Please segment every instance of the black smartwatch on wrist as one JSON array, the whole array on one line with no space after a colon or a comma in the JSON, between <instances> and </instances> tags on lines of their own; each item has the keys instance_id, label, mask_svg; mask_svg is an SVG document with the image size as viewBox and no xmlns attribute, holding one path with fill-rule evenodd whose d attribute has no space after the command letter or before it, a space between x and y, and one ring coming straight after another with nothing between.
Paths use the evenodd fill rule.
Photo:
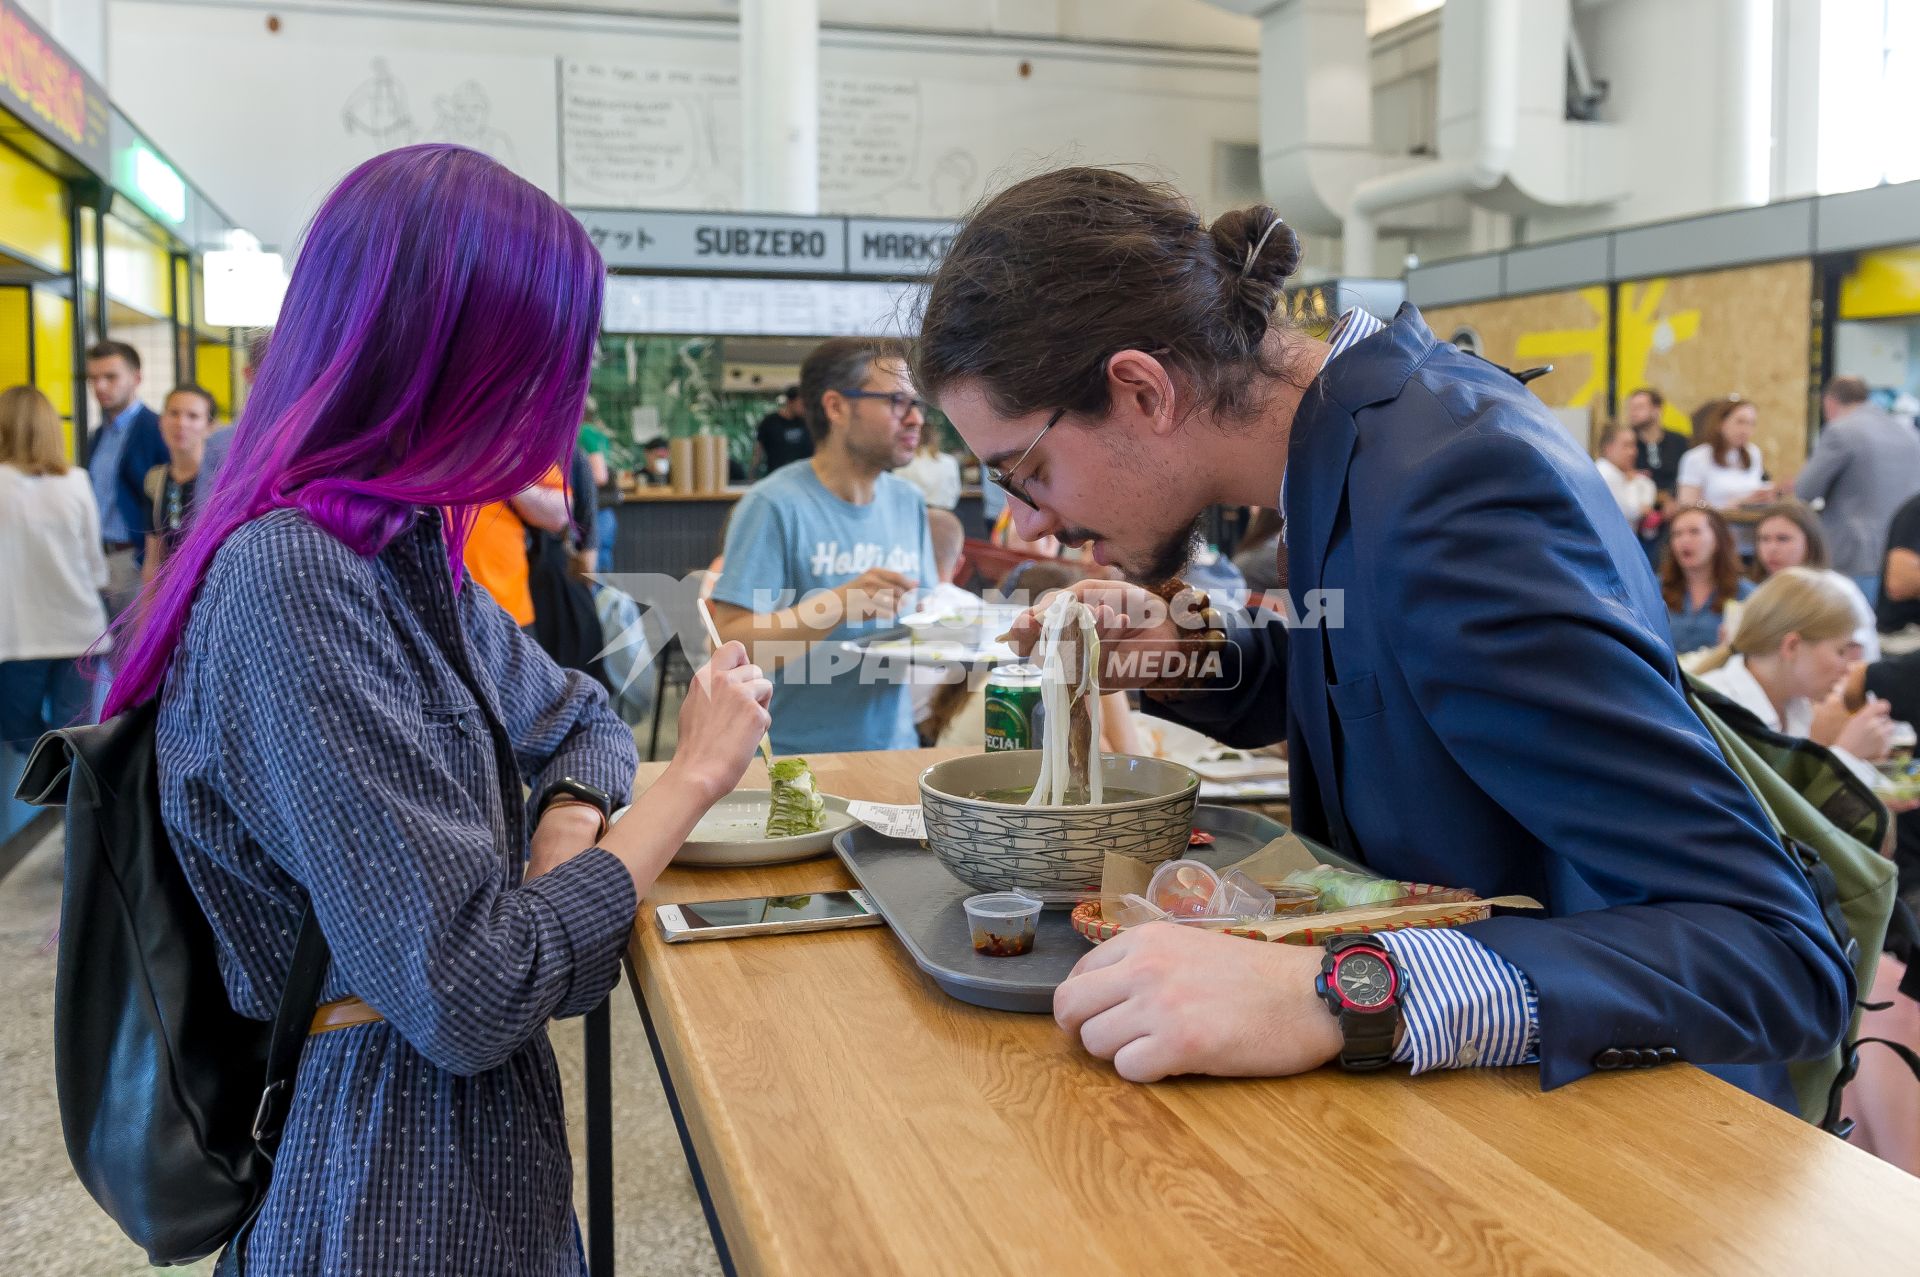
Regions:
<instances>
[{"instance_id":1,"label":"black smartwatch on wrist","mask_svg":"<svg viewBox=\"0 0 1920 1277\"><path fill-rule=\"evenodd\" d=\"M595 838L604 836L608 827L612 810L612 799L606 792L585 782L564 776L547 785L540 793L535 804L536 818L544 815L549 805L558 798L583 803L596 809L600 815L601 827Z\"/></svg>"},{"instance_id":2,"label":"black smartwatch on wrist","mask_svg":"<svg viewBox=\"0 0 1920 1277\"><path fill-rule=\"evenodd\" d=\"M1401 995L1403 985L1400 969L1389 951L1376 936L1364 935L1339 935L1329 939L1315 991L1339 1021L1345 1041L1338 1060L1344 1069L1359 1071L1378 1069L1390 1063L1399 1026L1402 1020Z\"/></svg>"}]
</instances>

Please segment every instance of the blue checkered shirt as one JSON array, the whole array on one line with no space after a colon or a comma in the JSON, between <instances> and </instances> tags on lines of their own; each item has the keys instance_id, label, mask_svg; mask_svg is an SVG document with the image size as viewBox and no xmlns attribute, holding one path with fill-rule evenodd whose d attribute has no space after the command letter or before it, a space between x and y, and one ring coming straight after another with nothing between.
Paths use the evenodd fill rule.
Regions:
<instances>
[{"instance_id":1,"label":"blue checkered shirt","mask_svg":"<svg viewBox=\"0 0 1920 1277\"><path fill-rule=\"evenodd\" d=\"M558 669L476 585L454 592L438 518L425 514L380 554L363 559L295 511L278 510L241 527L217 553L163 692L157 733L165 827L217 937L229 998L243 1015L270 1019L284 983L303 901L311 897L333 956L322 999L361 996L385 1021L316 1035L307 1042L270 1191L242 1257L228 1256L221 1270L263 1274L437 1274L575 1277L583 1271L561 1091L545 1025L551 1017L584 1014L610 992L638 903L629 873L611 853L594 848L530 883L521 883L530 822L522 787L570 774L625 800L637 763L631 735L590 679Z\"/></svg>"}]
</instances>

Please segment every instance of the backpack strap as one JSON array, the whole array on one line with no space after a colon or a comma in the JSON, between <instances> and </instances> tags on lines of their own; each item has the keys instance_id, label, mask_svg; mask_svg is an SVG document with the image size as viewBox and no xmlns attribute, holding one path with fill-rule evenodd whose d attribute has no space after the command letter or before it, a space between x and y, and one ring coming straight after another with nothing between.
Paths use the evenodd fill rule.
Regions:
<instances>
[{"instance_id":1,"label":"backpack strap","mask_svg":"<svg viewBox=\"0 0 1920 1277\"><path fill-rule=\"evenodd\" d=\"M270 1161L275 1151L289 1109L297 1067L317 1004L329 961L329 950L310 899L304 908L286 983L275 1014L268 1048L266 1076L251 1132Z\"/></svg>"},{"instance_id":2,"label":"backpack strap","mask_svg":"<svg viewBox=\"0 0 1920 1277\"><path fill-rule=\"evenodd\" d=\"M1897 1041L1874 1037L1864 1037L1857 1040L1857 1045L1882 1045L1892 1050L1913 1073L1916 1081L1920 1081L1920 1054L1910 1047Z\"/></svg>"},{"instance_id":3,"label":"backpack strap","mask_svg":"<svg viewBox=\"0 0 1920 1277\"><path fill-rule=\"evenodd\" d=\"M1850 967L1856 965L1860 952L1859 942L1852 934L1840 901L1839 885L1833 872L1812 848L1782 831L1783 840L1800 865L1813 891L1817 903L1833 937L1844 953Z\"/></svg>"}]
</instances>

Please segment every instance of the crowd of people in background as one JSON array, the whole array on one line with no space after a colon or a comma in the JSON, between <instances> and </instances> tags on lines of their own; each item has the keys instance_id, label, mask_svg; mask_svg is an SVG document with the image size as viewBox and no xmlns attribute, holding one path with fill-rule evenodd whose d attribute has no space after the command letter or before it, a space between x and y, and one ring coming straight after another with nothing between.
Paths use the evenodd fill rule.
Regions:
<instances>
[{"instance_id":1,"label":"crowd of people in background","mask_svg":"<svg viewBox=\"0 0 1920 1277\"><path fill-rule=\"evenodd\" d=\"M1919 555L1901 548L1920 539L1920 427L1876 404L1864 379L1845 374L1830 380L1820 397L1823 426L1803 467L1784 482L1776 480L1755 435L1760 419L1756 404L1736 393L1709 400L1692 412L1692 438L1666 426L1667 399L1657 387L1636 388L1624 402L1624 422L1597 430L1594 462L1626 521L1636 530L1658 568L1677 653L1709 650L1731 636L1730 620L1755 586L1791 567L1824 573L1826 585L1849 605L1860 660L1877 660L1886 634L1897 648L1920 645L1920 609L1904 609L1920 595Z\"/></svg>"}]
</instances>

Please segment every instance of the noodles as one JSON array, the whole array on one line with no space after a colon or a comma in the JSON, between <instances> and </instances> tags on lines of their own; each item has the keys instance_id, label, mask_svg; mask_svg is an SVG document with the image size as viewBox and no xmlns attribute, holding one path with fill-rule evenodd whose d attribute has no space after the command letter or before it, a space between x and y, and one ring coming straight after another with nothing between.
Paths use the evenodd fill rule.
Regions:
<instances>
[{"instance_id":1,"label":"noodles","mask_svg":"<svg viewBox=\"0 0 1920 1277\"><path fill-rule=\"evenodd\" d=\"M1041 707L1046 726L1042 734L1040 772L1026 806L1097 805L1103 801L1099 746L1102 723L1098 679L1099 642L1094 611L1065 591L1056 595L1042 617L1042 637L1037 651L1042 672Z\"/></svg>"}]
</instances>

